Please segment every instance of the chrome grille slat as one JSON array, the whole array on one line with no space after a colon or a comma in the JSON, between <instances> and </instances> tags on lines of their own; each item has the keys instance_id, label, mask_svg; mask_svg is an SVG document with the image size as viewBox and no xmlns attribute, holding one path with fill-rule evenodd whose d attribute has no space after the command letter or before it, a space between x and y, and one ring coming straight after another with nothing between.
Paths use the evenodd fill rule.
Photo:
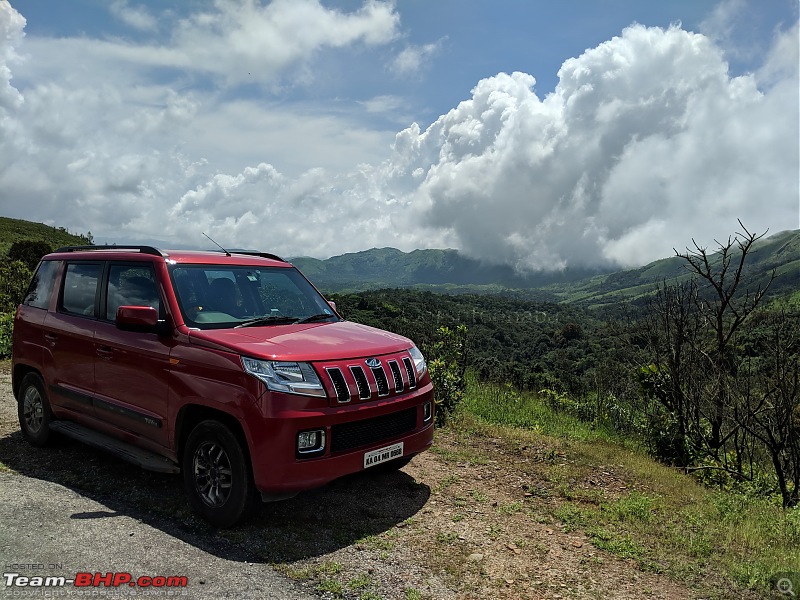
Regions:
<instances>
[{"instance_id":1,"label":"chrome grille slat","mask_svg":"<svg viewBox=\"0 0 800 600\"><path fill-rule=\"evenodd\" d=\"M389 394L389 387L388 382L385 371L381 365L377 367L372 367L371 370L375 379L378 392L378 396L385 396Z\"/></svg>"},{"instance_id":2,"label":"chrome grille slat","mask_svg":"<svg viewBox=\"0 0 800 600\"><path fill-rule=\"evenodd\" d=\"M399 366L396 360L389 360L388 363L394 382L395 393L399 393L402 392L404 388L403 380Z\"/></svg>"},{"instance_id":3,"label":"chrome grille slat","mask_svg":"<svg viewBox=\"0 0 800 600\"><path fill-rule=\"evenodd\" d=\"M413 364L409 357L404 357L402 360L406 370L408 377L409 385L409 389L413 389L417 386L416 372Z\"/></svg>"},{"instance_id":4,"label":"chrome grille slat","mask_svg":"<svg viewBox=\"0 0 800 600\"><path fill-rule=\"evenodd\" d=\"M350 366L350 370L358 387L359 393L359 398L363 400L368 400L371 396L372 392L369 386L369 383L365 373L362 367L358 365L354 366Z\"/></svg>"},{"instance_id":5,"label":"chrome grille slat","mask_svg":"<svg viewBox=\"0 0 800 600\"><path fill-rule=\"evenodd\" d=\"M325 369L336 392L338 403L346 403L350 401L351 397L349 389L343 374L339 368L334 367Z\"/></svg>"}]
</instances>

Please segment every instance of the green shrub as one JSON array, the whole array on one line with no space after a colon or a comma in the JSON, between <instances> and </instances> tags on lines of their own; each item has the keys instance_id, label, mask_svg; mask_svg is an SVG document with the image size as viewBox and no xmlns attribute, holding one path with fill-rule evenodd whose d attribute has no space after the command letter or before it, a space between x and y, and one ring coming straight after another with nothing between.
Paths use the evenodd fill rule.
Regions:
<instances>
[{"instance_id":1,"label":"green shrub","mask_svg":"<svg viewBox=\"0 0 800 600\"><path fill-rule=\"evenodd\" d=\"M15 312L18 305L22 300L29 284L32 274L23 262L19 261L6 261L0 262L0 313Z\"/></svg>"},{"instance_id":2,"label":"green shrub","mask_svg":"<svg viewBox=\"0 0 800 600\"><path fill-rule=\"evenodd\" d=\"M11 357L12 343L13 321L14 317L14 313L2 313L0 316L0 359Z\"/></svg>"},{"instance_id":3,"label":"green shrub","mask_svg":"<svg viewBox=\"0 0 800 600\"><path fill-rule=\"evenodd\" d=\"M52 247L49 243L39 240L21 240L13 243L9 249L7 255L11 261L21 261L30 271L34 270L43 256L53 251Z\"/></svg>"},{"instance_id":4,"label":"green shrub","mask_svg":"<svg viewBox=\"0 0 800 600\"><path fill-rule=\"evenodd\" d=\"M428 367L434 388L434 395L436 406L436 422L440 425L444 424L463 398L466 387L466 349L467 327L459 324L454 330L447 327L439 327L436 333L436 341L426 349Z\"/></svg>"}]
</instances>

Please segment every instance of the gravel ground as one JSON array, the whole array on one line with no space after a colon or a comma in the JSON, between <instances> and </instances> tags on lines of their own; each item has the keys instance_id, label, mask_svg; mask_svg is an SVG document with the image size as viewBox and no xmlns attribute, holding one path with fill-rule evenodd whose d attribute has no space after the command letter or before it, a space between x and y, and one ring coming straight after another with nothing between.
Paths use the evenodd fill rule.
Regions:
<instances>
[{"instance_id":1,"label":"gravel ground","mask_svg":"<svg viewBox=\"0 0 800 600\"><path fill-rule=\"evenodd\" d=\"M188 511L178 477L149 473L71 440L60 440L56 446L38 450L24 443L18 430L15 402L11 394L8 362L0 363L0 558L5 572L69 577L76 572L128 572L135 576L186 576L186 589L100 588L104 595L160 595L193 598L340 598L364 600L562 598L649 598L671 600L708 597L663 575L640 570L638 565L596 549L582 532L569 532L546 517L559 500L546 492L547 481L536 479L534 465L553 449L532 444L510 449L506 441L479 436L466 441L447 430L438 431L434 449L415 458L402 472L351 476L287 501L266 505L251 522L229 530L213 530ZM622 469L604 465L593 476L591 483L610 498L629 489ZM0 596L23 597L36 590L0 586ZM75 596L83 590L69 587L61 590Z\"/></svg>"},{"instance_id":2,"label":"gravel ground","mask_svg":"<svg viewBox=\"0 0 800 600\"><path fill-rule=\"evenodd\" d=\"M170 589L171 595L199 598L264 598L289 599L314 597L303 592L299 585L276 573L268 566L248 561L221 545L215 554L191 540L182 539L59 484L13 473L0 473L0 514L4 525L0 534L0 550L4 573L16 572L23 576L55 576L74 577L74 573L129 573L135 578L141 576L185 576L189 584L185 589ZM0 592L11 598L26 592L40 596L54 589L15 588L6 586ZM116 594L114 588L104 589L106 595L130 595L135 590L121 586ZM167 590L136 588L140 592L167 596ZM76 596L83 592L87 595L96 590L66 587Z\"/></svg>"}]
</instances>

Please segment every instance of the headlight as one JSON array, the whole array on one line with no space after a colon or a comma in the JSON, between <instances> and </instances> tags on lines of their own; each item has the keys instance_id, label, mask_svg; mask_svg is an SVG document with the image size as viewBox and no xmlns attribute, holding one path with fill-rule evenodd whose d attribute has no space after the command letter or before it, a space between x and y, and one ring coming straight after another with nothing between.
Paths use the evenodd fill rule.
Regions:
<instances>
[{"instance_id":1,"label":"headlight","mask_svg":"<svg viewBox=\"0 0 800 600\"><path fill-rule=\"evenodd\" d=\"M418 378L422 378L427 369L426 361L420 350L415 346L409 349L409 353L413 361L418 374Z\"/></svg>"},{"instance_id":2,"label":"headlight","mask_svg":"<svg viewBox=\"0 0 800 600\"><path fill-rule=\"evenodd\" d=\"M245 371L261 380L272 391L282 392L312 396L325 397L325 391L319 379L312 366L308 363L258 360L242 356L242 363Z\"/></svg>"}]
</instances>

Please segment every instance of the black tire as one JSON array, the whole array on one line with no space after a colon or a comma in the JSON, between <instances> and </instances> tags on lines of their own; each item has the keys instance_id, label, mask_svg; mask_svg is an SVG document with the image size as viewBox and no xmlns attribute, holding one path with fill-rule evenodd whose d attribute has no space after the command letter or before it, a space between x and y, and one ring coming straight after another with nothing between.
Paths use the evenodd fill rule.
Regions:
<instances>
[{"instance_id":1,"label":"black tire","mask_svg":"<svg viewBox=\"0 0 800 600\"><path fill-rule=\"evenodd\" d=\"M49 427L52 417L51 407L46 393L44 384L40 376L35 373L28 373L21 382L18 394L18 414L20 426L23 436L32 446L44 447L52 441L52 433Z\"/></svg>"},{"instance_id":2,"label":"black tire","mask_svg":"<svg viewBox=\"0 0 800 600\"><path fill-rule=\"evenodd\" d=\"M211 524L221 528L230 527L250 514L258 504L257 495L247 454L238 438L226 425L214 420L207 420L198 424L189 435L182 457L182 468L185 491L192 510Z\"/></svg>"}]
</instances>

